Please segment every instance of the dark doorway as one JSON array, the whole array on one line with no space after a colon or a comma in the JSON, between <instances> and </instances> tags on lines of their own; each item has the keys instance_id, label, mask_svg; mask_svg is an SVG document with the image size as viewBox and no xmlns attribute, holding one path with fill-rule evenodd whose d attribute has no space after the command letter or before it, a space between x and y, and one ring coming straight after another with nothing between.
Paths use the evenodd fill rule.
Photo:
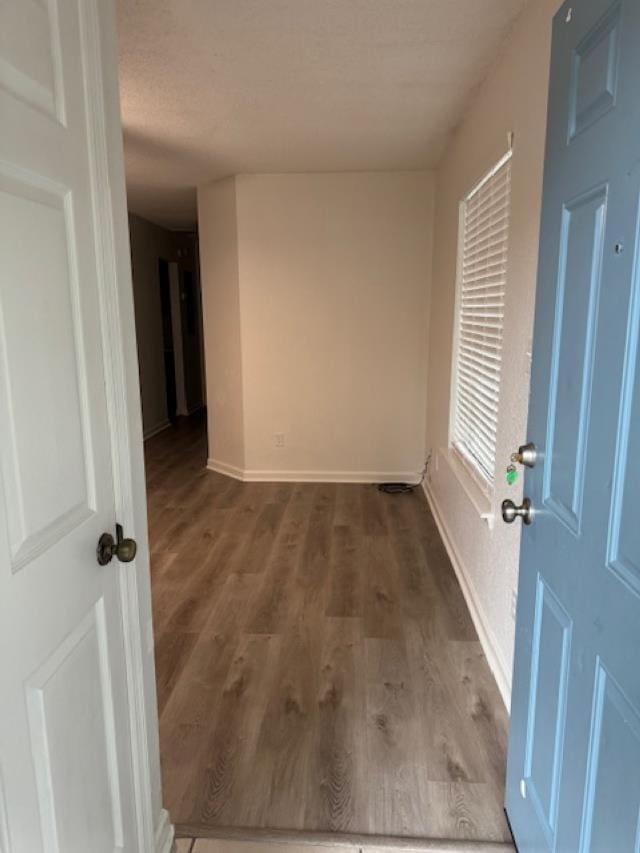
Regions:
<instances>
[{"instance_id":1,"label":"dark doorway","mask_svg":"<svg viewBox=\"0 0 640 853\"><path fill-rule=\"evenodd\" d=\"M169 275L169 263L165 259L159 258L159 278L162 320L163 340L164 364L167 405L167 415L170 422L175 422L177 415L177 399L175 369L173 332L172 323L170 284Z\"/></svg>"}]
</instances>

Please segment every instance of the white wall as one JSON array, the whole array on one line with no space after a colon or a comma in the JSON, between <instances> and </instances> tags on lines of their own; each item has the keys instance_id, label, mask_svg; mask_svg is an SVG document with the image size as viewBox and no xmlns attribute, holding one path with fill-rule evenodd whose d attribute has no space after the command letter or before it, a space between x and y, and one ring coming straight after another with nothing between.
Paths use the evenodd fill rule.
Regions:
<instances>
[{"instance_id":1,"label":"white wall","mask_svg":"<svg viewBox=\"0 0 640 853\"><path fill-rule=\"evenodd\" d=\"M213 400L210 455L216 467L236 466L247 479L416 479L424 461L425 399L424 375L433 207L433 185L431 173L353 173L238 176L234 181L209 185L199 189L199 218L207 348L208 400ZM233 201L223 202L233 185L236 191L237 263L226 255L234 238L226 229L233 218ZM235 388L229 389L230 374L221 377L215 349L219 334L225 335L227 355L218 354L235 376ZM229 445L229 424L237 437L239 387L242 391L243 453ZM238 276L239 304L221 305ZM241 380L237 375L237 339L241 349ZM285 447L275 446L275 433L284 433ZM240 329L236 329L235 312L239 308ZM228 216L219 216L224 203Z\"/></svg>"},{"instance_id":2,"label":"white wall","mask_svg":"<svg viewBox=\"0 0 640 853\"><path fill-rule=\"evenodd\" d=\"M198 216L200 235L200 258L205 356L206 392L208 411L209 456L220 466L228 466L231 473L244 470L243 382L240 331L240 309L238 259L238 236L236 206L236 178L230 178L209 185L198 193Z\"/></svg>"},{"instance_id":3,"label":"white wall","mask_svg":"<svg viewBox=\"0 0 640 853\"><path fill-rule=\"evenodd\" d=\"M431 308L427 416L427 447L435 450L427 490L456 566L461 573L491 664L505 699L509 701L515 624L511 616L511 595L516 588L521 524L505 525L500 518L500 502L507 496L520 499L522 476L518 488L506 486L504 474L511 452L527 439L526 428L541 199L552 16L560 4L559 0L537 0L527 5L495 66L477 94L455 135L437 172L433 278ZM491 504L485 507L462 473L452 465L448 445L449 410L459 202L474 184L507 150L507 133L515 132L512 168L512 198L503 364L497 449L497 482ZM496 519L493 531L480 516L480 509L492 511Z\"/></svg>"}]
</instances>

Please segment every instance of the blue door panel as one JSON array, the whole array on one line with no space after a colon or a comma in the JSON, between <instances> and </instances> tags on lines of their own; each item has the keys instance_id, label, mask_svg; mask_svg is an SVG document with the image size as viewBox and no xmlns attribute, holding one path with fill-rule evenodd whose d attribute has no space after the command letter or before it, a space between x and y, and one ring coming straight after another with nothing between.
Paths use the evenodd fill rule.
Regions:
<instances>
[{"instance_id":1,"label":"blue door panel","mask_svg":"<svg viewBox=\"0 0 640 853\"><path fill-rule=\"evenodd\" d=\"M593 709L580 846L580 852L617 850L638 853L640 842L640 815L638 805L640 801L640 714L599 659L596 668ZM619 781L623 779L627 795L621 798ZM612 835L611 826L615 827L615 839Z\"/></svg>"},{"instance_id":2,"label":"blue door panel","mask_svg":"<svg viewBox=\"0 0 640 853\"><path fill-rule=\"evenodd\" d=\"M619 46L620 3L615 3L598 23L581 41L575 51L572 66L572 75L569 117L569 141L615 106L617 87Z\"/></svg>"},{"instance_id":3,"label":"blue door panel","mask_svg":"<svg viewBox=\"0 0 640 853\"><path fill-rule=\"evenodd\" d=\"M640 503L640 476L638 460L640 460L640 370L638 366L640 346L640 258L636 256L625 358L625 362L617 442L608 552L608 566L620 580L627 584L634 595L640 595L640 538L639 525Z\"/></svg>"},{"instance_id":4,"label":"blue door panel","mask_svg":"<svg viewBox=\"0 0 640 853\"><path fill-rule=\"evenodd\" d=\"M527 734L524 777L526 787L549 847L551 847L556 829L558 793L564 740L569 659L571 639L571 620L553 592L542 579L538 578L535 611L529 714L527 724ZM555 732L554 741L550 749L547 737L549 731Z\"/></svg>"},{"instance_id":5,"label":"blue door panel","mask_svg":"<svg viewBox=\"0 0 640 853\"><path fill-rule=\"evenodd\" d=\"M528 437L540 450L537 465L526 473L525 490L536 511L533 525L523 530L522 538L506 794L506 806L520 853L551 851L555 853L640 853L640 202L640 0L576 0L562 4L554 22Z\"/></svg>"},{"instance_id":6,"label":"blue door panel","mask_svg":"<svg viewBox=\"0 0 640 853\"><path fill-rule=\"evenodd\" d=\"M559 257L559 271L556 296L552 372L549 387L549 414L546 444L550 451L549 462L545 468L544 501L575 533L579 532L582 503L585 458L595 345L595 330L599 300L606 215L607 186L603 186L587 192L563 205Z\"/></svg>"}]
</instances>

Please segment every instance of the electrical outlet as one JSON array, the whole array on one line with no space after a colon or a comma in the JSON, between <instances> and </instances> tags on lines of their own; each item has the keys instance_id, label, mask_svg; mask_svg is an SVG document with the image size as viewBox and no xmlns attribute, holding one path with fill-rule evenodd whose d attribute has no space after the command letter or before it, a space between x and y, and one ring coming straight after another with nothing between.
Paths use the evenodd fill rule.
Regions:
<instances>
[{"instance_id":1,"label":"electrical outlet","mask_svg":"<svg viewBox=\"0 0 640 853\"><path fill-rule=\"evenodd\" d=\"M285 447L285 433L275 433L274 436L275 443L275 447L280 448Z\"/></svg>"},{"instance_id":2,"label":"electrical outlet","mask_svg":"<svg viewBox=\"0 0 640 853\"><path fill-rule=\"evenodd\" d=\"M514 622L516 618L517 606L517 591L512 589L511 598L511 617Z\"/></svg>"}]
</instances>

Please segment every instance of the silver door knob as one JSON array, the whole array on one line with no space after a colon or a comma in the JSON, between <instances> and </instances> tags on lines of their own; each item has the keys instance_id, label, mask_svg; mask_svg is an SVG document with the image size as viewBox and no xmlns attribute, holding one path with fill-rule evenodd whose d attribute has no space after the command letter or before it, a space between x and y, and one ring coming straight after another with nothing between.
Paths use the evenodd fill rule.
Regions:
<instances>
[{"instance_id":1,"label":"silver door knob","mask_svg":"<svg viewBox=\"0 0 640 853\"><path fill-rule=\"evenodd\" d=\"M535 444L531 442L519 447L517 452L511 454L511 461L514 463L518 463L530 468L534 467L537 460L537 450Z\"/></svg>"},{"instance_id":2,"label":"silver door knob","mask_svg":"<svg viewBox=\"0 0 640 853\"><path fill-rule=\"evenodd\" d=\"M521 517L524 524L529 525L532 523L534 513L530 499L525 497L521 505L517 506L511 499L505 499L502 503L501 508L503 521L510 524L514 522L516 518Z\"/></svg>"}]
</instances>

